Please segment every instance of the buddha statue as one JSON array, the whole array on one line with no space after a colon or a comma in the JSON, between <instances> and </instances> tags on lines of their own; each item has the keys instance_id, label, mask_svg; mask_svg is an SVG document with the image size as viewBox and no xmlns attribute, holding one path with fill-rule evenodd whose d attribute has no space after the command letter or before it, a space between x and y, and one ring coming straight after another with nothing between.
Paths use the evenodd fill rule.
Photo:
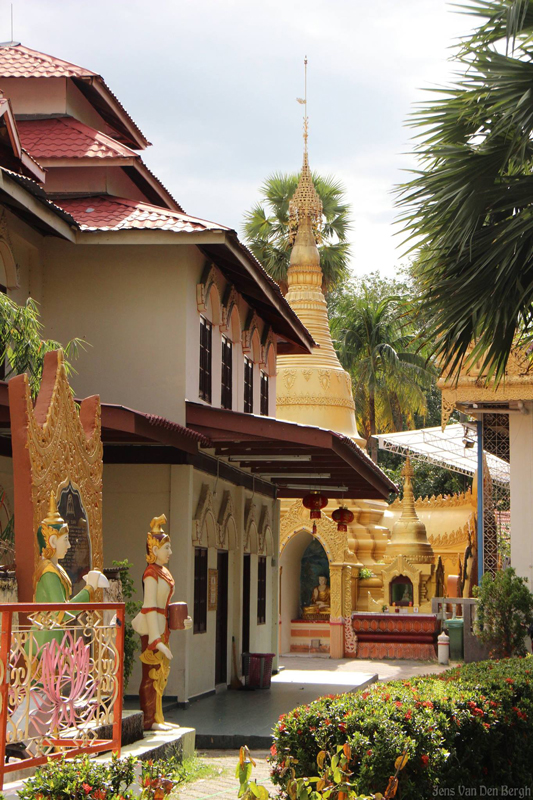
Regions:
<instances>
[{"instance_id":1,"label":"buddha statue","mask_svg":"<svg viewBox=\"0 0 533 800\"><path fill-rule=\"evenodd\" d=\"M319 583L313 588L311 599L311 605L303 607L303 619L318 615L330 618L330 588L328 585L326 576L321 575L318 579Z\"/></svg>"}]
</instances>

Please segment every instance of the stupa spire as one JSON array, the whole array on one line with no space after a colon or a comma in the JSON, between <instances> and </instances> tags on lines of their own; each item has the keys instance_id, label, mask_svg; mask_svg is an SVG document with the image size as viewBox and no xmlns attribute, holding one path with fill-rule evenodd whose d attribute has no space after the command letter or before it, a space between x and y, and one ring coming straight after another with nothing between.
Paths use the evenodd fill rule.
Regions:
<instances>
[{"instance_id":1,"label":"stupa spire","mask_svg":"<svg viewBox=\"0 0 533 800\"><path fill-rule=\"evenodd\" d=\"M308 133L309 129L307 107L307 56L304 61L305 73L305 89L304 98L297 98L298 102L303 104L305 108L304 114L303 131L304 146L303 163L297 188L289 203L289 235L290 243L294 244L300 225L307 219L311 222L315 243L320 243L320 234L323 210L322 203L316 191L309 165L308 152Z\"/></svg>"},{"instance_id":2,"label":"stupa spire","mask_svg":"<svg viewBox=\"0 0 533 800\"><path fill-rule=\"evenodd\" d=\"M357 431L350 376L341 366L334 348L330 332L326 301L322 290L323 278L318 247L323 215L322 203L314 185L308 157L307 62L305 57L305 96L296 100L305 106L303 132L304 144L303 165L296 190L289 204L289 228L292 247L287 278L289 289L286 300L312 335L317 346L311 355L278 356L277 403L277 416L282 419L325 428L341 433L364 445Z\"/></svg>"}]
</instances>

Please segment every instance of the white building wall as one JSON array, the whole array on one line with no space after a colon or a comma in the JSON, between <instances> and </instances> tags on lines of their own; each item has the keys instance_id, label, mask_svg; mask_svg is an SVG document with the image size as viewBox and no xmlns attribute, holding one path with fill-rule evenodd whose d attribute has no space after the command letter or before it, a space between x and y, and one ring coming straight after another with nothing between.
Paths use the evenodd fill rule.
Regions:
<instances>
[{"instance_id":1,"label":"white building wall","mask_svg":"<svg viewBox=\"0 0 533 800\"><path fill-rule=\"evenodd\" d=\"M533 537L531 520L532 516L533 456L533 403L529 401L525 404L528 414L509 414L510 453L511 509L511 563L518 575L528 579L528 586L533 592Z\"/></svg>"},{"instance_id":2,"label":"white building wall","mask_svg":"<svg viewBox=\"0 0 533 800\"><path fill-rule=\"evenodd\" d=\"M56 239L47 239L47 247L41 310L46 336L64 343L75 337L83 338L89 345L76 362L77 374L72 376L71 382L78 397L99 393L102 402L119 404L166 417L181 424L185 422L185 381L187 350L187 322L183 304L190 265L203 259L197 248L186 246L122 246L71 245Z\"/></svg>"}]
</instances>

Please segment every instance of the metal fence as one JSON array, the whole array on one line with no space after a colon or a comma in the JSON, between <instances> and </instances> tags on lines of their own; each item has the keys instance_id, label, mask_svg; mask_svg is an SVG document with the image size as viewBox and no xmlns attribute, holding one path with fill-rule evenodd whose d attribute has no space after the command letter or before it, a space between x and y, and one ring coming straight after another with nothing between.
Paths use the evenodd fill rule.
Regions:
<instances>
[{"instance_id":1,"label":"metal fence","mask_svg":"<svg viewBox=\"0 0 533 800\"><path fill-rule=\"evenodd\" d=\"M0 790L6 773L43 764L50 758L105 751L120 752L123 687L124 603L71 603L65 604L9 603L1 605L0 676ZM102 726L112 726L112 738L103 738ZM23 760L9 761L12 753Z\"/></svg>"}]
</instances>

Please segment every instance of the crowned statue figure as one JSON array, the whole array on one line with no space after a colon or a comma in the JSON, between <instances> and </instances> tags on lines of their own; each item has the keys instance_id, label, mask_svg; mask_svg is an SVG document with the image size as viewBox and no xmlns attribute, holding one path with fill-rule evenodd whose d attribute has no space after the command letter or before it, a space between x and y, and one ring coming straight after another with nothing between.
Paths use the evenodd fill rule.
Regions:
<instances>
[{"instance_id":1,"label":"crowned statue figure","mask_svg":"<svg viewBox=\"0 0 533 800\"><path fill-rule=\"evenodd\" d=\"M109 584L103 573L98 570L91 570L83 577L87 585L72 598L72 583L66 571L58 562L66 556L70 546L68 526L58 512L55 493L51 492L48 514L37 529L37 536L40 552L40 557L34 577L34 603L87 603L94 600L94 592L99 587L104 587ZM34 636L39 645L55 640L61 642L63 635L63 630L35 630ZM62 623L65 615L60 611L57 616L58 627Z\"/></svg>"},{"instance_id":2,"label":"crowned statue figure","mask_svg":"<svg viewBox=\"0 0 533 800\"><path fill-rule=\"evenodd\" d=\"M183 603L170 603L174 590L174 580L166 566L172 553L169 535L161 528L167 522L165 514L152 519L147 537L146 547L148 564L143 575L143 607L132 623L133 628L141 637L141 646L142 678L139 692L141 708L144 713L144 730L164 730L171 727L165 724L162 707L162 699L170 671L170 662L173 656L169 646L170 631L176 629L187 629L192 627L192 620L187 614L187 605Z\"/></svg>"}]
</instances>

